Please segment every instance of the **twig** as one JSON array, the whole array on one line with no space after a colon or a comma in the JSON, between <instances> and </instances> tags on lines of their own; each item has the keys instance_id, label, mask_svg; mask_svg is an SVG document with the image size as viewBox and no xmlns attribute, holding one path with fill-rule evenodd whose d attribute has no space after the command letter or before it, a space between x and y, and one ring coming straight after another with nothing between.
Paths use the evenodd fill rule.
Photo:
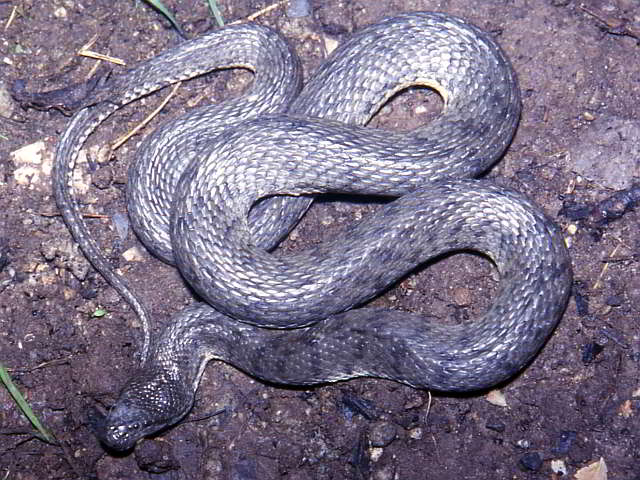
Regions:
<instances>
[{"instance_id":1,"label":"twig","mask_svg":"<svg viewBox=\"0 0 640 480\"><path fill-rule=\"evenodd\" d=\"M283 0L278 2L277 2L266 7L248 16L244 19L234 21L229 24L231 25L252 21L260 16L264 15L289 2L287 0Z\"/></svg>"},{"instance_id":2,"label":"twig","mask_svg":"<svg viewBox=\"0 0 640 480\"><path fill-rule=\"evenodd\" d=\"M584 5L579 6L583 11L597 20L606 26L606 32L616 35L626 35L640 40L640 30L637 26L637 23L634 23L625 18L620 18L607 15L603 12L594 11Z\"/></svg>"},{"instance_id":3,"label":"twig","mask_svg":"<svg viewBox=\"0 0 640 480\"><path fill-rule=\"evenodd\" d=\"M4 31L7 31L10 26L13 22L16 17L18 8L17 4L16 6L14 6L8 19L6 25L5 23Z\"/></svg>"},{"instance_id":4,"label":"twig","mask_svg":"<svg viewBox=\"0 0 640 480\"><path fill-rule=\"evenodd\" d=\"M113 151L120 147L123 144L132 136L139 132L145 126L158 114L177 92L182 83L178 81L170 93L161 103L158 107L147 116L144 120L128 133L121 137L117 140L111 145L111 151Z\"/></svg>"},{"instance_id":5,"label":"twig","mask_svg":"<svg viewBox=\"0 0 640 480\"><path fill-rule=\"evenodd\" d=\"M84 218L107 219L111 218L109 217L111 216L105 214L91 213L81 213L82 217ZM38 215L45 217L56 217L61 216L61 212L39 212Z\"/></svg>"},{"instance_id":6,"label":"twig","mask_svg":"<svg viewBox=\"0 0 640 480\"><path fill-rule=\"evenodd\" d=\"M78 55L96 59L110 62L122 66L126 66L126 63L121 59L96 52L88 50L78 50Z\"/></svg>"},{"instance_id":7,"label":"twig","mask_svg":"<svg viewBox=\"0 0 640 480\"><path fill-rule=\"evenodd\" d=\"M67 364L72 357L73 356L69 356L64 358L56 359L41 363L33 367L27 368L13 368L11 369L7 368L7 371L11 373L27 373L32 372L35 370L51 366L58 365Z\"/></svg>"},{"instance_id":8,"label":"twig","mask_svg":"<svg viewBox=\"0 0 640 480\"><path fill-rule=\"evenodd\" d=\"M593 287L594 290L599 288L600 287L600 283L605 274L608 270L610 263L606 261L605 262L601 271ZM614 257L618 250L622 244L623 243L619 241L612 251L609 255L609 259L610 258Z\"/></svg>"},{"instance_id":9,"label":"twig","mask_svg":"<svg viewBox=\"0 0 640 480\"><path fill-rule=\"evenodd\" d=\"M98 36L96 33L90 40L79 49L77 53L78 55L105 61L126 67L126 63L121 59L92 51L90 48L94 45L97 40Z\"/></svg>"}]
</instances>

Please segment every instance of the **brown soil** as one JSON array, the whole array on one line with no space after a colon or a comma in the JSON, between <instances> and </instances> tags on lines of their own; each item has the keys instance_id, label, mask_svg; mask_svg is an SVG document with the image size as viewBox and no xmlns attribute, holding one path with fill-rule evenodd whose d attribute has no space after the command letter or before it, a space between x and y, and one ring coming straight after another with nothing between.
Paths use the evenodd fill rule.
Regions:
<instances>
[{"instance_id":1,"label":"brown soil","mask_svg":"<svg viewBox=\"0 0 640 480\"><path fill-rule=\"evenodd\" d=\"M87 421L88 407L108 408L134 367L139 325L133 313L78 254L55 208L44 166L33 164L31 174L10 152L42 140L48 159L69 119L57 111L21 110L17 104L4 104L0 119L0 244L0 358L38 416L60 441L55 447L30 436L31 427L4 389L0 391L0 477L16 479L122 478L321 479L548 479L563 476L552 471L562 464L571 479L576 471L603 457L612 479L640 479L640 327L640 300L638 192L630 186L638 171L640 138L614 134L612 141L629 147L624 168L602 153L599 160L602 172L576 174L575 147L597 129L591 151L603 149L597 139L618 127L607 119L622 119L637 127L640 120L640 18L636 0L513 0L505 3L474 0L316 0L313 18L289 19L283 6L257 19L290 37L310 73L322 60L325 38L337 39L384 16L410 10L438 10L462 16L496 35L518 72L525 101L520 129L507 155L487 177L527 194L564 228L574 263L575 291L562 322L541 354L522 374L500 388L507 406L492 404L485 394L455 397L429 394L390 382L364 379L306 390L276 388L256 381L222 363L209 364L189 420L121 457L106 453L96 440ZM116 56L132 65L178 43L167 22L140 1L56 0L50 2L0 1L0 95L16 79L27 79L29 90L46 90L85 80L94 62L75 53L96 34L93 50ZM126 169L139 138L134 138L117 152L113 161L89 165L91 189L81 197L85 210L105 217L87 220L102 245L152 309L155 319L164 319L191 299L177 273L143 251L143 261L126 262L121 253L139 243L131 232L123 241L113 227L112 216L126 212L123 197ZM470 254L447 258L405 280L378 302L443 318L471 318L486 308L496 281L490 264ZM225 71L188 82L146 131L200 101L219 101L241 90L251 75ZM368 207L327 202L315 207L285 248L300 248L340 232L340 226ZM376 117L373 125L404 130L424 120L415 116L416 107L439 108L435 97L409 93L398 97ZM103 147L138 123L168 92L161 92L122 111L100 129L89 144ZM165 1L191 36L215 26L203 0ZM246 17L270 2L253 0L220 1L227 22ZM626 190L612 199L611 177ZM106 317L93 316L98 307L107 310ZM4 28L15 5L18 15ZM207 417L222 407L225 413Z\"/></svg>"}]
</instances>

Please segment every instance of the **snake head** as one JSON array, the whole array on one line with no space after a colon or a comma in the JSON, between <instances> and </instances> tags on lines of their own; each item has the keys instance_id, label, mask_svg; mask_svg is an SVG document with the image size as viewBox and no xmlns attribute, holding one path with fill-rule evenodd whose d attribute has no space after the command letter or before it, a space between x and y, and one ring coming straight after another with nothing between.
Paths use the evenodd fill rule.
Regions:
<instances>
[{"instance_id":1,"label":"snake head","mask_svg":"<svg viewBox=\"0 0 640 480\"><path fill-rule=\"evenodd\" d=\"M178 384L162 373L150 374L142 372L131 379L124 387L116 403L105 417L95 427L96 436L108 448L119 451L124 451L133 448L138 441L176 423L187 414L193 404L193 394L185 394Z\"/></svg>"}]
</instances>

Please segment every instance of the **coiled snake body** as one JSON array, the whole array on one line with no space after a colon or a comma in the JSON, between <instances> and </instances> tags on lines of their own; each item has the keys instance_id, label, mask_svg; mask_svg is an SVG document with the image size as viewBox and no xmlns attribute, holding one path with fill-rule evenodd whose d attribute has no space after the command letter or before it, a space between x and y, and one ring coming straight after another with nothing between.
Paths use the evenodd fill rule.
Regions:
<instances>
[{"instance_id":1,"label":"coiled snake body","mask_svg":"<svg viewBox=\"0 0 640 480\"><path fill-rule=\"evenodd\" d=\"M520 113L519 87L509 61L489 36L463 20L437 13L409 13L360 30L334 52L299 94L300 74L297 57L274 31L255 25L227 27L172 49L109 81L98 94L95 105L78 112L63 135L58 148L54 181L57 202L64 218L88 258L146 322L146 311L121 278L114 274L86 230L71 191L70 179L77 154L89 134L109 115L123 105L165 85L219 68L242 67L255 71L254 85L244 96L221 105L200 108L159 129L145 140L130 171L128 204L132 222L142 241L160 258L175 265L206 303L196 303L178 314L148 351L145 343L141 370L128 382L100 429L99 438L111 448L128 449L139 439L179 420L190 410L205 363L212 358L225 361L253 375L276 383L303 385L367 376L387 378L417 387L450 391L480 390L510 377L532 359L552 332L565 307L571 279L570 260L558 228L521 195L471 178L483 172L503 154L515 131ZM492 307L482 318L456 325L441 325L411 313L364 307L352 310L423 262L443 253L463 249L479 250L493 260L503 279ZM307 210L311 195L328 192L399 197L332 242L290 257L269 253ZM393 94L411 85L431 86L443 96L444 110L436 120L405 135L363 127Z\"/></svg>"}]
</instances>

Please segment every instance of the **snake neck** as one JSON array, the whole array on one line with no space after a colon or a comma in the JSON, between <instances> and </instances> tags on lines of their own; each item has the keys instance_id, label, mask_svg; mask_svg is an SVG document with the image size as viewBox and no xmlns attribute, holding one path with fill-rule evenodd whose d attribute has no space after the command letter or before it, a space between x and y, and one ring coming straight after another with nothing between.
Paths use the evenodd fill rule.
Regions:
<instances>
[{"instance_id":1,"label":"snake neck","mask_svg":"<svg viewBox=\"0 0 640 480\"><path fill-rule=\"evenodd\" d=\"M207 322L203 317L224 318L205 304L195 303L172 318L169 325L152 345L148 358L125 385L119 395L117 402L97 429L96 433L101 442L108 447L120 451L130 449L140 440L180 421L190 410L194 403L196 390L208 361L215 358L228 358L231 353L226 340L230 332L224 332L223 324Z\"/></svg>"}]
</instances>

